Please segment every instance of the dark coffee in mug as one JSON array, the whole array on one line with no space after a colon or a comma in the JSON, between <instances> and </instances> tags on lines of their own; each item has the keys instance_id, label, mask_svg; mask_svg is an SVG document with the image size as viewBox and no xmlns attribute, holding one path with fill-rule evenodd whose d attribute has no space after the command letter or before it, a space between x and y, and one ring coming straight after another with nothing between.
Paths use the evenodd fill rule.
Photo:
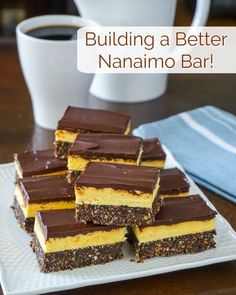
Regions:
<instances>
[{"instance_id":1,"label":"dark coffee in mug","mask_svg":"<svg viewBox=\"0 0 236 295\"><path fill-rule=\"evenodd\" d=\"M43 26L32 29L26 32L26 34L32 37L33 37L46 40L63 41L72 40L76 40L77 38L77 30L81 27L75 26L54 25L52 26Z\"/></svg>"}]
</instances>

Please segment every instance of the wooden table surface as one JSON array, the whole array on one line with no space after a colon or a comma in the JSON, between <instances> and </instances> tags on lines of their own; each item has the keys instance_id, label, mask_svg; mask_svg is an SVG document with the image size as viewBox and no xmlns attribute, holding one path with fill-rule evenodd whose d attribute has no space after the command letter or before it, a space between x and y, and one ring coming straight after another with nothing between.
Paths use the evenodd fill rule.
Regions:
<instances>
[{"instance_id":1,"label":"wooden table surface","mask_svg":"<svg viewBox=\"0 0 236 295\"><path fill-rule=\"evenodd\" d=\"M45 130L35 125L33 119L30 98L24 82L18 61L15 42L10 40L2 40L0 44L0 138L0 163L12 161L12 152L20 152L33 147L39 149L52 146L53 132ZM90 97L88 101L90 106L120 111L130 112L133 118L133 126L135 127L142 123L160 119L181 111L209 104L217 106L236 114L236 75L170 75L168 89L164 96L151 102L136 104L113 104ZM236 261L204 267L133 280L89 287L63 292L57 292L57 294L72 294L95 295L112 294L116 295L155 294L175 295L210 294L236 294ZM235 205L209 191L203 190L219 211L232 225L236 230L236 222Z\"/></svg>"}]
</instances>

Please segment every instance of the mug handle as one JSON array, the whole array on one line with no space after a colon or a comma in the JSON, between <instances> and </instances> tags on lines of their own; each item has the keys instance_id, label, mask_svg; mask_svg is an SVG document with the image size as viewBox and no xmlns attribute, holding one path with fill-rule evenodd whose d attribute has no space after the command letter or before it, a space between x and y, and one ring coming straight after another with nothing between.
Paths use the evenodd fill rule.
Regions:
<instances>
[{"instance_id":1,"label":"mug handle","mask_svg":"<svg viewBox=\"0 0 236 295\"><path fill-rule=\"evenodd\" d=\"M211 4L211 0L197 0L195 12L193 20L191 26L204 26L206 23L208 19Z\"/></svg>"},{"instance_id":2,"label":"mug handle","mask_svg":"<svg viewBox=\"0 0 236 295\"><path fill-rule=\"evenodd\" d=\"M190 35L193 35L199 31L198 27L200 26L204 26L206 23L208 19L211 4L211 0L197 0L195 12L192 22L192 23L187 33ZM181 61L179 59L179 57L183 51L183 48L177 47L175 47L172 51L172 55L176 60L177 62ZM192 49L188 48L190 49L186 52L185 53L189 52Z\"/></svg>"}]
</instances>

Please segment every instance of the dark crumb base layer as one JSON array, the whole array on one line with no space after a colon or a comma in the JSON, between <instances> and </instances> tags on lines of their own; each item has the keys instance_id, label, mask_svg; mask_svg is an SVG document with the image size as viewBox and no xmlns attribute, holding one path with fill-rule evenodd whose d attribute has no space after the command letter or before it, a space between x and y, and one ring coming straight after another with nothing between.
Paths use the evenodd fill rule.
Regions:
<instances>
[{"instance_id":1,"label":"dark crumb base layer","mask_svg":"<svg viewBox=\"0 0 236 295\"><path fill-rule=\"evenodd\" d=\"M161 240L144 243L139 244L136 238L133 234L129 237L129 241L133 246L135 250L135 257L138 262L142 262L147 259L158 256L162 256L166 257L175 255L180 254L191 254L201 252L215 247L216 244L214 240L215 231L208 231L208 232L193 234L182 236L169 238Z\"/></svg>"},{"instance_id":2,"label":"dark crumb base layer","mask_svg":"<svg viewBox=\"0 0 236 295\"><path fill-rule=\"evenodd\" d=\"M77 179L81 173L81 171L76 171L68 170L67 177L68 181L70 184L74 184Z\"/></svg>"},{"instance_id":3,"label":"dark crumb base layer","mask_svg":"<svg viewBox=\"0 0 236 295\"><path fill-rule=\"evenodd\" d=\"M69 150L72 145L72 143L64 142L60 141L56 141L55 143L54 141L55 151L55 156L61 159L67 159L68 154Z\"/></svg>"},{"instance_id":4,"label":"dark crumb base layer","mask_svg":"<svg viewBox=\"0 0 236 295\"><path fill-rule=\"evenodd\" d=\"M33 233L34 223L35 218L34 217L26 218L25 217L15 197L14 199L14 203L12 207L14 211L16 218L21 227L29 233Z\"/></svg>"},{"instance_id":5,"label":"dark crumb base layer","mask_svg":"<svg viewBox=\"0 0 236 295\"><path fill-rule=\"evenodd\" d=\"M73 250L67 250L58 252L48 253L45 254L36 236L33 236L32 244L32 248L36 255L41 271L45 272L45 273L77 268L94 265L100 264L104 264L118 259L122 259L123 255L122 250L123 242L108 245L100 246L89 247L81 249Z\"/></svg>"},{"instance_id":6,"label":"dark crumb base layer","mask_svg":"<svg viewBox=\"0 0 236 295\"><path fill-rule=\"evenodd\" d=\"M76 206L76 218L78 222L82 223L93 222L94 224L111 225L125 226L134 225L147 225L152 223L155 219L156 214L159 212L161 204L161 200L158 196L154 202L153 208L130 207L128 206L116 206L108 205L110 206L100 205L95 205L85 204Z\"/></svg>"}]
</instances>

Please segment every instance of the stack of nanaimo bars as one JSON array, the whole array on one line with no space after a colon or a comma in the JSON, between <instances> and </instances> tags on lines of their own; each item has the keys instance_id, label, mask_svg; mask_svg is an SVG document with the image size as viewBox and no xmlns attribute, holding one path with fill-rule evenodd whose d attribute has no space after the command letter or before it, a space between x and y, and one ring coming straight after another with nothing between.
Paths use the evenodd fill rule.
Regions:
<instances>
[{"instance_id":1,"label":"stack of nanaimo bars","mask_svg":"<svg viewBox=\"0 0 236 295\"><path fill-rule=\"evenodd\" d=\"M36 255L40 269L44 272L50 272L107 263L117 259L123 259L123 245L126 240L133 246L135 253L135 261L142 262L146 259L158 256L169 256L180 254L196 253L215 247L215 218L216 212L211 209L199 195L191 195L189 183L184 173L176 167L165 169L166 154L157 138L143 140L142 138L130 135L131 129L131 120L130 115L111 111L68 107L58 124L55 134L55 149L41 150L33 150L14 155L16 174L15 197L13 206L15 215L21 227L32 235L32 248Z\"/></svg>"}]
</instances>

